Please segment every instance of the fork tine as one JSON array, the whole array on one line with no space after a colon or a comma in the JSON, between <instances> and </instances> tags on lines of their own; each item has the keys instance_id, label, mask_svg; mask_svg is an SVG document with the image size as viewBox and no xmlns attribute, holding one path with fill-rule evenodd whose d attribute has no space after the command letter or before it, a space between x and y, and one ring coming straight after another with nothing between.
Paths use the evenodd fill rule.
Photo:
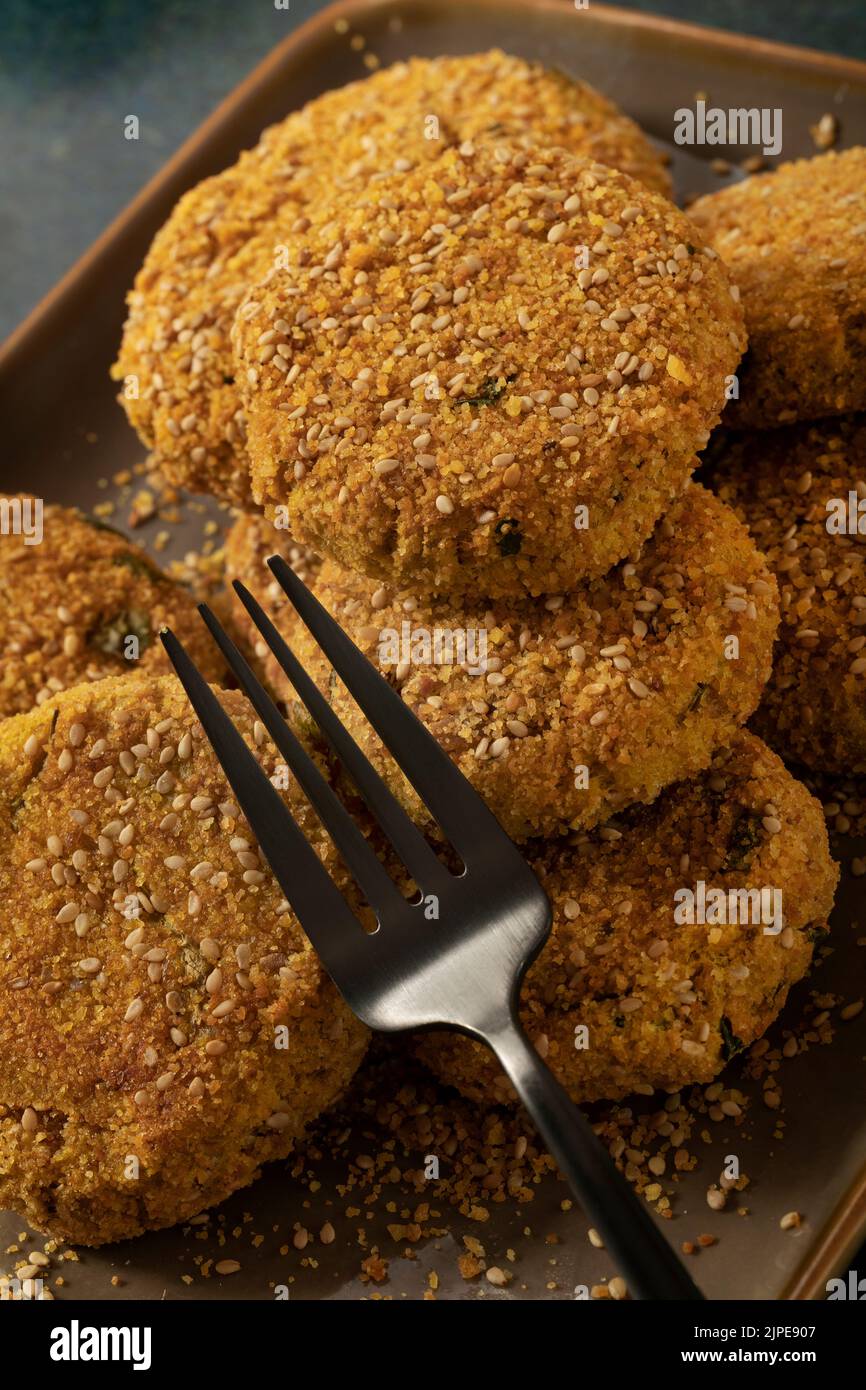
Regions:
<instances>
[{"instance_id":1,"label":"fork tine","mask_svg":"<svg viewBox=\"0 0 866 1390\"><path fill-rule=\"evenodd\" d=\"M402 809L332 709L256 600L240 581L234 581L233 587L304 704L349 774L417 884L432 888L449 877L447 872L415 825Z\"/></svg>"},{"instance_id":2,"label":"fork tine","mask_svg":"<svg viewBox=\"0 0 866 1390\"><path fill-rule=\"evenodd\" d=\"M346 971L358 945L368 939L365 932L245 742L176 636L168 628L159 632L164 647L274 873L305 932L335 981L348 977Z\"/></svg>"},{"instance_id":3,"label":"fork tine","mask_svg":"<svg viewBox=\"0 0 866 1390\"><path fill-rule=\"evenodd\" d=\"M341 679L455 848L466 858L486 830L500 856L507 838L489 808L398 694L367 659L279 555L268 559L270 568Z\"/></svg>"},{"instance_id":4,"label":"fork tine","mask_svg":"<svg viewBox=\"0 0 866 1390\"><path fill-rule=\"evenodd\" d=\"M227 635L208 605L200 604L199 612L226 660L306 794L367 899L380 917L398 908L405 908L405 900L353 820L296 737L236 646Z\"/></svg>"}]
</instances>

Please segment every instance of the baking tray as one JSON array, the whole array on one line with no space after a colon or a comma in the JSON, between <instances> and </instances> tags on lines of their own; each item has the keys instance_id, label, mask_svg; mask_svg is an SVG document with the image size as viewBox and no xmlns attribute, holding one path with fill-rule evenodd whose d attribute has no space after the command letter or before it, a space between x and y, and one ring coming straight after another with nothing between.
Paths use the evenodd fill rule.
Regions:
<instances>
[{"instance_id":1,"label":"baking tray","mask_svg":"<svg viewBox=\"0 0 866 1390\"><path fill-rule=\"evenodd\" d=\"M383 65L407 56L470 52L495 45L586 78L620 103L669 154L679 199L720 186L726 180L710 166L713 157L743 158L721 147L687 151L672 144L675 110L703 95L715 106L780 107L784 114L784 159L815 153L810 130L827 112L838 118L841 147L866 142L866 64L655 18L595 3L583 10L569 0L355 0L328 8L282 43L199 129L0 350L0 426L3 440L2 487L88 508L112 496L111 475L141 463L143 452L123 416L108 377L124 318L124 295L153 235L183 190L234 160L262 128L323 90L365 75L370 54ZM718 1239L696 1257L690 1268L709 1298L802 1299L824 1297L827 1280L846 1265L866 1232L866 1108L863 1104L866 1013L837 1027L831 1045L814 1044L781 1065L784 1109L770 1112L736 1062L724 1078L751 1099L744 1119L706 1122L707 1138L690 1143L698 1166L675 1183L662 1179L674 1205L668 1233L677 1244L704 1234ZM291 1277L291 1298L361 1299L374 1292L361 1276L358 1245L344 1220L333 1245L280 1254L298 1219L311 1229L345 1206L332 1190L346 1166L324 1162L317 1169L323 1187L312 1195L281 1165L273 1165L256 1185L230 1199L209 1226L157 1233L92 1253L55 1268L48 1281L59 1299L269 1299ZM573 1298L576 1285L594 1285L615 1273L608 1256L589 1245L582 1216L560 1209L567 1189L550 1177L525 1208L503 1203L484 1227L455 1215L446 1235L420 1242L408 1260L383 1228L389 1215L367 1222L367 1242L393 1258L379 1296L408 1299L424 1297L431 1269L440 1276L437 1297L447 1299ZM792 996L769 1037L779 1047L791 1027L816 1010L815 994L855 999L865 960L856 924L863 894L846 869L837 899L832 952ZM508 1289L460 1278L456 1265L464 1233L482 1238L489 1263L505 1264L509 1246L521 1253ZM705 1192L730 1152L741 1153L751 1186L722 1213L709 1210ZM177 556L200 540L205 519L225 516L208 505L188 511L161 560ZM201 1261L237 1256L243 1267L232 1276L202 1278ZM0 1251L17 1243L23 1228L17 1216L0 1214ZM788 1211L802 1214L800 1227L783 1231L779 1220ZM347 1141L363 1150L373 1141L362 1128ZM135 530L138 541L152 540L160 522ZM639 1097L634 1110L653 1111L659 1102ZM527 1245L520 1235L527 1223L540 1236ZM862 842L842 846L846 858L864 851ZM190 80L194 81L198 55L189 50ZM397 1189L396 1210L411 1205ZM64 1287L52 1284L60 1267Z\"/></svg>"}]
</instances>

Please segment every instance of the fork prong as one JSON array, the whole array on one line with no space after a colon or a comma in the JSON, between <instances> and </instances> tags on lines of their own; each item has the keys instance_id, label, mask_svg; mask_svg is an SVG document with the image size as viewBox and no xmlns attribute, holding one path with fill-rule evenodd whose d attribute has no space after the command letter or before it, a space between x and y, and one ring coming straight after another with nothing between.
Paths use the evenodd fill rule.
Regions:
<instances>
[{"instance_id":1,"label":"fork prong","mask_svg":"<svg viewBox=\"0 0 866 1390\"><path fill-rule=\"evenodd\" d=\"M420 721L280 556L272 556L267 563L310 631L361 708L450 841L466 861L484 831L493 839L501 855L503 840L508 840L491 811Z\"/></svg>"},{"instance_id":2,"label":"fork prong","mask_svg":"<svg viewBox=\"0 0 866 1390\"><path fill-rule=\"evenodd\" d=\"M161 640L233 790L284 893L305 932L335 981L348 978L349 962L368 937L245 742L176 636L167 628L160 632Z\"/></svg>"},{"instance_id":3,"label":"fork prong","mask_svg":"<svg viewBox=\"0 0 866 1390\"><path fill-rule=\"evenodd\" d=\"M393 846L417 884L432 891L447 879L448 873L417 828L398 803L302 666L255 598L240 581L234 581L233 587L302 701L345 768Z\"/></svg>"},{"instance_id":4,"label":"fork prong","mask_svg":"<svg viewBox=\"0 0 866 1390\"><path fill-rule=\"evenodd\" d=\"M381 920L394 911L405 910L406 902L354 821L319 771L251 669L248 663L224 630L207 604L200 604L199 612L230 667L307 796L368 901Z\"/></svg>"}]
</instances>

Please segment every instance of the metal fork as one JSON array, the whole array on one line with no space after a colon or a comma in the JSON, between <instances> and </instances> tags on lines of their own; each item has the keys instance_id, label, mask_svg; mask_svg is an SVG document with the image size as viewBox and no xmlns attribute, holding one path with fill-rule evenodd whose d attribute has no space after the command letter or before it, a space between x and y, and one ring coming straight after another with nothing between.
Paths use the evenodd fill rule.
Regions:
<instances>
[{"instance_id":1,"label":"metal fork","mask_svg":"<svg viewBox=\"0 0 866 1390\"><path fill-rule=\"evenodd\" d=\"M582 1115L533 1048L519 1023L517 1004L521 979L550 932L551 906L534 874L477 793L398 695L282 560L274 556L267 563L319 645L424 802L465 867L459 877L449 870L399 805L250 592L238 581L234 588L300 698L367 803L420 892L413 902L404 896L206 604L199 611L249 699L303 789L377 918L376 931L366 932L314 852L262 768L174 634L164 629L163 644L284 894L347 1004L372 1029L389 1031L447 1027L468 1034L493 1049L559 1167L624 1274L631 1295L643 1299L701 1299L701 1293ZM438 922L425 918L424 901L438 898Z\"/></svg>"}]
</instances>

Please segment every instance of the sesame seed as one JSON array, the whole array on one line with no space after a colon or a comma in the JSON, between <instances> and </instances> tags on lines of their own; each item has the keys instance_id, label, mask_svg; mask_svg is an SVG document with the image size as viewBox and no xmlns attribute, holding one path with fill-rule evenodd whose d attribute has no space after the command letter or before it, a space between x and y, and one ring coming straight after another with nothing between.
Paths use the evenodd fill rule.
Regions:
<instances>
[{"instance_id":1,"label":"sesame seed","mask_svg":"<svg viewBox=\"0 0 866 1390\"><path fill-rule=\"evenodd\" d=\"M33 1107L29 1106L23 1110L21 1120L21 1127L26 1132L33 1133L38 1127L38 1117L37 1113Z\"/></svg>"}]
</instances>

